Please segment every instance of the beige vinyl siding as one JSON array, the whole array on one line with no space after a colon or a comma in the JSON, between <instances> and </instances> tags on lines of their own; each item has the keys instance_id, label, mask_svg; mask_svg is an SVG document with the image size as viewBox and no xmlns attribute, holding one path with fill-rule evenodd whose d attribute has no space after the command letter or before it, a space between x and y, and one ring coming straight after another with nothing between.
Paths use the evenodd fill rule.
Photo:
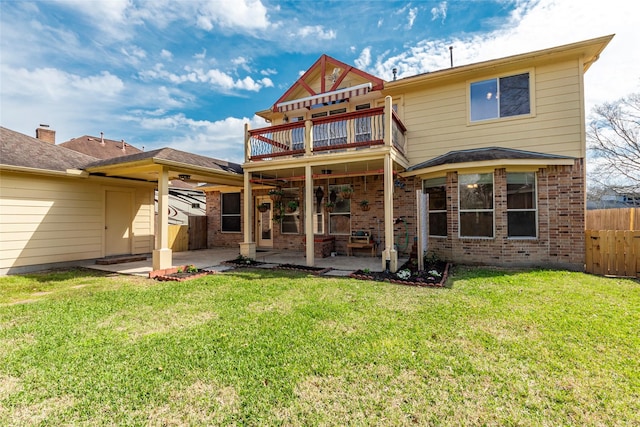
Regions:
<instances>
[{"instance_id":1,"label":"beige vinyl siding","mask_svg":"<svg viewBox=\"0 0 640 427\"><path fill-rule=\"evenodd\" d=\"M15 173L3 171L0 181L0 269L40 264L56 263L103 257L104 247L104 189L107 182L109 188L122 188L132 192L132 187L118 186L117 180L101 179L68 178ZM150 230L153 219L153 188L147 186L134 188L136 192L136 215L133 221L134 237L134 250L138 253L146 253L152 250L153 234Z\"/></svg>"},{"instance_id":2,"label":"beige vinyl siding","mask_svg":"<svg viewBox=\"0 0 640 427\"><path fill-rule=\"evenodd\" d=\"M154 206L155 202L154 197L154 190L149 191L147 188L137 188L135 195L135 205L134 203L135 215L133 225L133 243L132 245L134 254L139 254L151 252L154 248L154 225L155 217Z\"/></svg>"},{"instance_id":3,"label":"beige vinyl siding","mask_svg":"<svg viewBox=\"0 0 640 427\"><path fill-rule=\"evenodd\" d=\"M432 87L404 94L404 111L403 120L407 128L408 156L410 163L417 164L451 151L494 146L578 157L584 157L584 140L582 126L581 69L577 59L551 64L542 64L530 69L534 91L532 98L532 116L503 118L486 122L468 123L468 81L453 82L437 87ZM503 75L498 69L495 75L482 75L473 81Z\"/></svg>"}]
</instances>

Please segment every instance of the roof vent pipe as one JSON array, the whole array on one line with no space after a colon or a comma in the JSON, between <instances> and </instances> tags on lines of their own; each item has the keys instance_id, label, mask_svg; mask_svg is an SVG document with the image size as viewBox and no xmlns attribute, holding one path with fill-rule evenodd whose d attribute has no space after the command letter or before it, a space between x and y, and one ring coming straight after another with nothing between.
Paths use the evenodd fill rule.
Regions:
<instances>
[{"instance_id":1,"label":"roof vent pipe","mask_svg":"<svg viewBox=\"0 0 640 427\"><path fill-rule=\"evenodd\" d=\"M393 81L395 81L397 77L397 71L398 71L396 67L395 66L392 70L393 76Z\"/></svg>"},{"instance_id":2,"label":"roof vent pipe","mask_svg":"<svg viewBox=\"0 0 640 427\"><path fill-rule=\"evenodd\" d=\"M104 136L104 132L101 131L100 133L101 137L101 141L100 144L101 146L105 146Z\"/></svg>"},{"instance_id":3,"label":"roof vent pipe","mask_svg":"<svg viewBox=\"0 0 640 427\"><path fill-rule=\"evenodd\" d=\"M125 145L126 147L126 144L124 140L124 139L121 140L122 144L122 151L125 152L126 152Z\"/></svg>"},{"instance_id":4,"label":"roof vent pipe","mask_svg":"<svg viewBox=\"0 0 640 427\"><path fill-rule=\"evenodd\" d=\"M449 46L450 54L450 64L452 68L453 66L453 46Z\"/></svg>"}]
</instances>

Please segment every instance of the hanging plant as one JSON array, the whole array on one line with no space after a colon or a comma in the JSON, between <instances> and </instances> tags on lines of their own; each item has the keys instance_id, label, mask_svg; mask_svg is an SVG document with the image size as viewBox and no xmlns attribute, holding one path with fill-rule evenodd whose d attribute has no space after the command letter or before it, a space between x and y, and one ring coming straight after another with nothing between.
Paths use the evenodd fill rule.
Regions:
<instances>
[{"instance_id":1,"label":"hanging plant","mask_svg":"<svg viewBox=\"0 0 640 427\"><path fill-rule=\"evenodd\" d=\"M369 211L370 209L369 201L367 200L361 200L359 203L362 211Z\"/></svg>"},{"instance_id":2,"label":"hanging plant","mask_svg":"<svg viewBox=\"0 0 640 427\"><path fill-rule=\"evenodd\" d=\"M271 198L274 202L279 202L284 194L284 191L279 188L274 188L276 189L270 189L268 193Z\"/></svg>"},{"instance_id":3,"label":"hanging plant","mask_svg":"<svg viewBox=\"0 0 640 427\"><path fill-rule=\"evenodd\" d=\"M325 211L330 213L333 212L334 208L335 208L335 204L332 202L328 202L324 205Z\"/></svg>"},{"instance_id":4,"label":"hanging plant","mask_svg":"<svg viewBox=\"0 0 640 427\"><path fill-rule=\"evenodd\" d=\"M350 199L352 195L353 191L354 190L350 187L352 186L343 186L340 190L340 195L342 199Z\"/></svg>"},{"instance_id":5,"label":"hanging plant","mask_svg":"<svg viewBox=\"0 0 640 427\"><path fill-rule=\"evenodd\" d=\"M286 208L285 208L287 213L291 213L295 212L298 208L298 202L294 200L292 200L287 203Z\"/></svg>"},{"instance_id":6,"label":"hanging plant","mask_svg":"<svg viewBox=\"0 0 640 427\"><path fill-rule=\"evenodd\" d=\"M266 203L262 203L257 207L259 211L259 212L263 213L269 210L270 204Z\"/></svg>"}]
</instances>

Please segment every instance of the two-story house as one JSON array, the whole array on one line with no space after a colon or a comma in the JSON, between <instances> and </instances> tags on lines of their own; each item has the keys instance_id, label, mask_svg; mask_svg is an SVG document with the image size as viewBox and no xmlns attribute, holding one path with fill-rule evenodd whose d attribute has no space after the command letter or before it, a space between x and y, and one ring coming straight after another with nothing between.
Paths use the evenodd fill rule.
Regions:
<instances>
[{"instance_id":1,"label":"two-story house","mask_svg":"<svg viewBox=\"0 0 640 427\"><path fill-rule=\"evenodd\" d=\"M428 248L441 258L458 263L535 266L583 269L585 210L585 137L584 74L611 40L612 35L553 48L387 81L323 54L271 107L257 113L270 124L262 129L245 129L244 189L242 199L242 232L241 253L252 258L260 247L304 251L309 266L317 256L325 256L330 252L349 253L353 236L367 236L376 255L381 256L381 265L397 271L399 253L409 253L413 247L420 217L428 217ZM429 195L426 209L418 211L417 189Z\"/></svg>"}]
</instances>

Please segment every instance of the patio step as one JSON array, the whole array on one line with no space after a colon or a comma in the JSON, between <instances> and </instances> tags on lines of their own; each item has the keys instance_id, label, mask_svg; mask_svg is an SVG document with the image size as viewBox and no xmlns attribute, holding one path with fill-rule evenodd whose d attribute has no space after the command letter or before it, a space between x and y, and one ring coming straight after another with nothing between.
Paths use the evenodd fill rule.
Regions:
<instances>
[{"instance_id":1,"label":"patio step","mask_svg":"<svg viewBox=\"0 0 640 427\"><path fill-rule=\"evenodd\" d=\"M108 265L124 263L139 261L143 261L147 259L147 255L124 255L118 256L106 257L101 259L97 259L95 263L99 265Z\"/></svg>"}]
</instances>

